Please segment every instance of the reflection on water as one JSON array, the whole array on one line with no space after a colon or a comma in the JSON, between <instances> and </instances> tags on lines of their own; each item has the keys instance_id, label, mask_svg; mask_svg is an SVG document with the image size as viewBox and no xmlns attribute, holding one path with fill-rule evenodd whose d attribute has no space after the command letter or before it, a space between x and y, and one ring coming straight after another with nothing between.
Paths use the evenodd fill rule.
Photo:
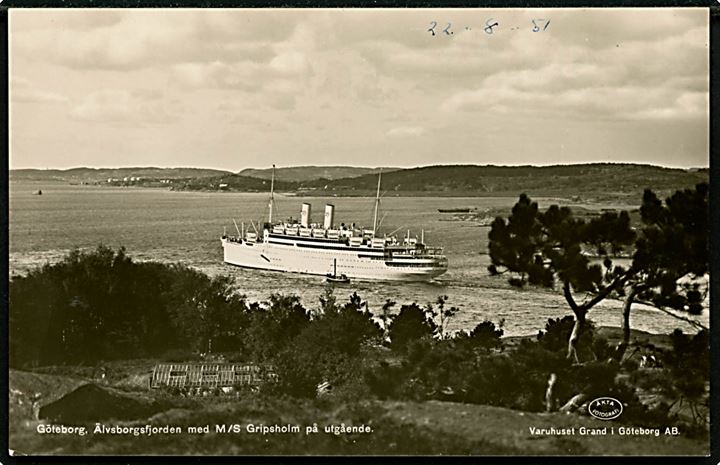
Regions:
<instances>
[{"instance_id":1,"label":"reflection on water","mask_svg":"<svg viewBox=\"0 0 720 465\"><path fill-rule=\"evenodd\" d=\"M10 182L10 273L24 273L35 266L58 261L72 248L94 248L100 243L113 247L125 246L134 259L185 263L212 275L229 274L235 277L238 290L252 301L267 301L271 291L299 295L307 307L316 306L325 288L322 277L242 269L223 264L219 237L224 231L235 232L233 221L258 224L266 214L267 194L174 192L149 189L119 188L26 182ZM511 288L503 278L490 277L486 269L490 261L486 253L488 228L469 221L447 221L453 216L437 212L439 208L457 208L476 207L480 210L513 206L516 198L402 198L386 196L382 201L381 232L397 231L419 235L423 229L427 244L443 246L449 261L448 272L430 283L365 282L359 281L334 287L340 302L355 291L368 302L372 311L378 311L388 298L400 305L412 302L424 304L435 301L439 295L448 295L448 304L461 308L450 328L471 328L486 319L497 323L503 319L506 335L532 334L543 328L548 318L561 317L570 313L561 294L548 290ZM277 195L276 200L276 217L298 217L302 202L311 202L315 221L321 221L324 204L328 202L336 205L336 222L371 224L373 200L365 198L305 198ZM690 327L661 313L639 306L633 310L633 328L665 334L678 326L687 331ZM590 312L590 318L600 325L620 325L621 301L604 301ZM557 199L537 199L543 207ZM44 196L32 195L40 187Z\"/></svg>"}]
</instances>

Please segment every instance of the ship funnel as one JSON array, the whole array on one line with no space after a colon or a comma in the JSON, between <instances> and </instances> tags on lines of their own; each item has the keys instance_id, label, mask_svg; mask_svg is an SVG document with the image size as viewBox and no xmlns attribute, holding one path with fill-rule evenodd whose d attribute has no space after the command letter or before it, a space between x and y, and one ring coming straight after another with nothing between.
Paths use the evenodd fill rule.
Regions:
<instances>
[{"instance_id":1,"label":"ship funnel","mask_svg":"<svg viewBox=\"0 0 720 465\"><path fill-rule=\"evenodd\" d=\"M302 205L301 216L301 226L308 228L310 227L311 217L311 204L307 203L303 203Z\"/></svg>"},{"instance_id":2,"label":"ship funnel","mask_svg":"<svg viewBox=\"0 0 720 465\"><path fill-rule=\"evenodd\" d=\"M334 216L334 205L330 204L326 204L325 208L324 221L324 228L327 229L331 229L333 228Z\"/></svg>"}]
</instances>

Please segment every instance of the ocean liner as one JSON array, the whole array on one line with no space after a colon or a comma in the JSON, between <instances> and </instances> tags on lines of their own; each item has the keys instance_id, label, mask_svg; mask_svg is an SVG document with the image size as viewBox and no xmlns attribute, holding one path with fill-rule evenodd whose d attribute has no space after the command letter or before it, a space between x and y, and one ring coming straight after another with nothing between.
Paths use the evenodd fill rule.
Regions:
<instances>
[{"instance_id":1,"label":"ocean liner","mask_svg":"<svg viewBox=\"0 0 720 465\"><path fill-rule=\"evenodd\" d=\"M420 240L409 235L399 238L393 235L381 235L377 233L381 175L379 174L372 228L357 228L354 224L337 226L334 222L334 205L326 204L323 223L313 223L311 219L311 203L302 203L300 222L291 220L273 223L274 192L274 165L270 195L268 222L264 223L261 231L253 225L253 230L246 231L244 223L241 230L235 223L238 236L223 235L221 240L225 262L239 267L327 276L341 274L353 279L374 280L427 281L447 271L448 262L441 248L425 246L423 231Z\"/></svg>"}]
</instances>

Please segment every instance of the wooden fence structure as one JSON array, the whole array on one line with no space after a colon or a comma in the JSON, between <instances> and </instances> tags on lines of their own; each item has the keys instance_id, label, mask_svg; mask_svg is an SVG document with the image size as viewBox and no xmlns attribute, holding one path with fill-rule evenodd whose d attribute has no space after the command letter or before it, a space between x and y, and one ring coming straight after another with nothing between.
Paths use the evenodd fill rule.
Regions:
<instances>
[{"instance_id":1,"label":"wooden fence structure","mask_svg":"<svg viewBox=\"0 0 720 465\"><path fill-rule=\"evenodd\" d=\"M196 362L192 363L159 364L154 367L150 387L153 388L169 387L186 388L215 388L245 386L255 386L269 380L273 380L276 376L267 368L256 365L225 363Z\"/></svg>"}]
</instances>

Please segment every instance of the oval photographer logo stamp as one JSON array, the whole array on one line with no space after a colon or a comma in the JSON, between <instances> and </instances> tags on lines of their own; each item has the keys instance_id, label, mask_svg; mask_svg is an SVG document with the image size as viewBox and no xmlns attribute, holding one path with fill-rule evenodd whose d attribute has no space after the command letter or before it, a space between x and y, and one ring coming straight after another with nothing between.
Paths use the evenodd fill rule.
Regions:
<instances>
[{"instance_id":1,"label":"oval photographer logo stamp","mask_svg":"<svg viewBox=\"0 0 720 465\"><path fill-rule=\"evenodd\" d=\"M592 400L588 405L588 413L595 418L602 420L612 420L617 418L623 413L623 405L619 400L609 397L602 397Z\"/></svg>"}]
</instances>

